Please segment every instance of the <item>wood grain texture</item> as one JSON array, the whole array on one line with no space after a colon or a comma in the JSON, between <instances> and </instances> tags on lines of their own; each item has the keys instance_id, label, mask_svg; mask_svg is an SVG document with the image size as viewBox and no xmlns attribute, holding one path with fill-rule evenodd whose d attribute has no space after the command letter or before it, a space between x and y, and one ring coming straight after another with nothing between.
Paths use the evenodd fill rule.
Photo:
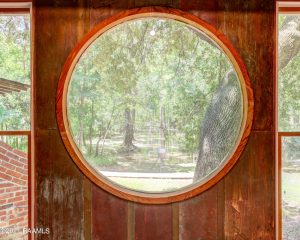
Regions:
<instances>
[{"instance_id":1,"label":"wood grain texture","mask_svg":"<svg viewBox=\"0 0 300 240\"><path fill-rule=\"evenodd\" d=\"M169 7L178 8L179 2L178 0L131 0L130 3L130 5L124 6L123 9L134 7L139 7L156 6L160 6ZM112 0L91 0L91 7L94 8L111 7L115 8L116 4L122 1ZM123 1L123 5L125 2L126 1ZM127 4L129 3L127 0Z\"/></svg>"},{"instance_id":2,"label":"wood grain texture","mask_svg":"<svg viewBox=\"0 0 300 240\"><path fill-rule=\"evenodd\" d=\"M36 159L36 227L48 227L52 230L53 227L52 222L53 218L52 214L53 202L53 177L49 174L53 168L53 163L51 159L51 152L47 149L42 148L37 151L35 155ZM45 134L36 133L35 138L36 138L35 145L37 147L43 147L45 139L50 139L50 132ZM53 238L53 231L51 231L50 234L43 239L47 240ZM43 159L43 164L48 167L45 168L39 164L38 158ZM42 236L37 236L37 239L42 239Z\"/></svg>"},{"instance_id":3,"label":"wood grain texture","mask_svg":"<svg viewBox=\"0 0 300 240\"><path fill-rule=\"evenodd\" d=\"M95 185L92 185L92 240L112 240L116 239L121 240L127 240L127 227L128 211L128 202L120 199L107 193Z\"/></svg>"},{"instance_id":4,"label":"wood grain texture","mask_svg":"<svg viewBox=\"0 0 300 240\"><path fill-rule=\"evenodd\" d=\"M179 240L202 239L209 240L218 239L218 190L217 185L212 188L206 191L200 195L179 204Z\"/></svg>"},{"instance_id":5,"label":"wood grain texture","mask_svg":"<svg viewBox=\"0 0 300 240\"><path fill-rule=\"evenodd\" d=\"M173 229L172 232L173 237L172 240L179 240L179 227L180 229L179 220L179 203L177 202L172 204L172 226L173 224L172 229Z\"/></svg>"},{"instance_id":6,"label":"wood grain texture","mask_svg":"<svg viewBox=\"0 0 300 240\"><path fill-rule=\"evenodd\" d=\"M135 0L134 3L135 1L134 7L139 7L156 6L161 6L165 7L178 8L179 6L179 0Z\"/></svg>"},{"instance_id":7,"label":"wood grain texture","mask_svg":"<svg viewBox=\"0 0 300 240\"><path fill-rule=\"evenodd\" d=\"M83 225L84 237L85 240L92 240L91 232L92 228L92 202L91 183L87 177L84 177L83 186L83 198L84 204L83 202L84 207L83 212L84 216L83 221L84 221Z\"/></svg>"},{"instance_id":8,"label":"wood grain texture","mask_svg":"<svg viewBox=\"0 0 300 240\"><path fill-rule=\"evenodd\" d=\"M74 165L72 161L66 152L57 131L39 130L36 133L36 147L38 150L36 154L37 164L36 169L37 189L36 193L37 213L37 227L50 228L50 235L38 234L36 239L82 239L83 231L82 225L83 213L83 178L79 171Z\"/></svg>"},{"instance_id":9,"label":"wood grain texture","mask_svg":"<svg viewBox=\"0 0 300 240\"><path fill-rule=\"evenodd\" d=\"M36 68L36 87L37 91L36 98L37 105L36 106L36 127L40 129L57 129L57 125L55 113L55 99L57 84L64 63L69 53L77 43L89 29L89 13L87 9L82 6L82 0L78 4L78 8L62 7L41 7L36 12L36 21L37 23L35 27L36 41L35 47L36 55L35 70ZM44 1L38 0L36 2L42 2Z\"/></svg>"},{"instance_id":10,"label":"wood grain texture","mask_svg":"<svg viewBox=\"0 0 300 240\"><path fill-rule=\"evenodd\" d=\"M127 222L127 240L134 240L135 238L135 203L129 201L128 204L128 212L127 217L128 215Z\"/></svg>"},{"instance_id":11,"label":"wood grain texture","mask_svg":"<svg viewBox=\"0 0 300 240\"><path fill-rule=\"evenodd\" d=\"M93 5L96 6L98 2L99 7L93 8L91 9L90 14L90 22L92 29L102 21L106 19L127 9L134 8L135 4L135 0L124 0L120 1L110 0L110 4L104 5L101 6L97 0L94 0L94 1Z\"/></svg>"},{"instance_id":12,"label":"wood grain texture","mask_svg":"<svg viewBox=\"0 0 300 240\"><path fill-rule=\"evenodd\" d=\"M68 155L62 142L58 132L55 114L55 99L57 84L63 64L69 52L83 35L87 32L89 20L88 9L81 7L88 4L86 0L72 1L72 8L68 6L68 1L37 0L35 3L35 19L36 25L34 26L35 34L35 56L34 60L35 76L35 101L36 101L34 130L36 135L35 144L36 180L36 202L37 210L36 223L37 227L50 227L50 235L41 234L37 235L37 239L70 239L79 240L84 238L84 227L83 222L85 214L84 207L84 177Z\"/></svg>"},{"instance_id":13,"label":"wood grain texture","mask_svg":"<svg viewBox=\"0 0 300 240\"><path fill-rule=\"evenodd\" d=\"M239 162L229 175L225 176L225 235L226 239L258 239L271 240L275 239L275 231L274 212L275 206L274 153L272 146L274 146L274 133L268 132L252 132L248 145Z\"/></svg>"},{"instance_id":14,"label":"wood grain texture","mask_svg":"<svg viewBox=\"0 0 300 240\"><path fill-rule=\"evenodd\" d=\"M222 22L220 24L220 29L231 41L241 56L247 67L253 88L255 101L253 130L264 131L274 131L274 111L273 100L274 62L273 55L275 46L273 37L275 28L274 13L274 1L257 0L255 1L243 1L239 0L235 1L223 0L218 2L219 10L223 11L222 18Z\"/></svg>"},{"instance_id":15,"label":"wood grain texture","mask_svg":"<svg viewBox=\"0 0 300 240\"><path fill-rule=\"evenodd\" d=\"M148 205L135 204L135 240L150 240L154 239L167 240L172 240L172 233L173 229L172 224L172 204L164 205Z\"/></svg>"},{"instance_id":16,"label":"wood grain texture","mask_svg":"<svg viewBox=\"0 0 300 240\"><path fill-rule=\"evenodd\" d=\"M226 0L192 0L179 2L178 7L201 18L220 30L230 39L247 66L254 91L255 103L255 115L254 130L246 151L231 172L215 186L196 197L179 203L179 239L218 239L274 239L274 214L275 210L273 197L274 181L274 142L272 137L274 132L273 109L272 103L273 75L272 71L274 46L272 42L272 33L274 29L274 0L238 0L234 1ZM86 197L83 192L83 175L75 166L66 152L56 130L56 123L54 106L56 86L63 63L73 47L82 37L84 32L97 24L102 20L120 11L137 7L138 1L134 0L111 1L111 5L96 7L88 6L88 1L46 0L37 0L36 37L36 59L35 66L37 70L36 88L37 108L36 115L38 120L35 128L42 129L36 134L37 174L37 223L39 227L46 226L54 227L54 232L47 236L38 236L38 239L83 239L75 237L84 235L84 216L88 216L88 208L84 207L82 199ZM126 213L129 204L103 191L98 187L92 184L91 216L92 214L91 228L96 237L112 240L126 239L128 234L126 229L135 225L134 217L128 218ZM76 184L70 191L78 201L71 201L67 207L65 202L69 202L69 196L62 194L59 202L54 200L54 189L61 189L61 185L69 188L72 182ZM61 230L58 224L65 224L66 231L70 232L71 236L61 235L65 238L57 237ZM151 210L151 206L140 205L139 216L143 216ZM157 219L152 217L148 224L155 226ZM66 184L58 183L62 177L66 180ZM139 232L137 236L147 236L148 233ZM108 234L117 231L121 231L116 233L116 238ZM236 205L243 214L237 214ZM62 202L65 209L61 210L59 206ZM173 231L173 239L177 239ZM154 3L149 0L149 6ZM173 217L176 212L173 207ZM171 224L165 220L164 224ZM59 216L58 210L62 211ZM148 1L142 3L147 5ZM245 226L250 227L248 231ZM173 228L175 222L173 218Z\"/></svg>"},{"instance_id":17,"label":"wood grain texture","mask_svg":"<svg viewBox=\"0 0 300 240\"><path fill-rule=\"evenodd\" d=\"M219 28L218 17L219 14L222 15L222 12L219 12L218 5L218 1L214 0L215 1L199 0L191 0L189 1L180 1L180 7L183 11L187 11L209 23L216 27L217 29Z\"/></svg>"}]
</instances>

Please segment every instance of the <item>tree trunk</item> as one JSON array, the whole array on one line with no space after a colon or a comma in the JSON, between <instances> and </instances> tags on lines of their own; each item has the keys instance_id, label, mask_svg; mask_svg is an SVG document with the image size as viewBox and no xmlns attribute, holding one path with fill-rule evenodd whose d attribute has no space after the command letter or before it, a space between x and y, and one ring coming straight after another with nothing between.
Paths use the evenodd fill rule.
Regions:
<instances>
[{"instance_id":1,"label":"tree trunk","mask_svg":"<svg viewBox=\"0 0 300 240\"><path fill-rule=\"evenodd\" d=\"M300 49L300 16L291 15L290 16L286 16L282 25L279 32L278 47L278 54L279 58L278 65L278 70L280 70L287 66L290 61L297 55Z\"/></svg>"},{"instance_id":2,"label":"tree trunk","mask_svg":"<svg viewBox=\"0 0 300 240\"><path fill-rule=\"evenodd\" d=\"M95 157L99 156L99 148L100 142L102 138L102 133L103 132L99 131L98 139L96 143L95 152Z\"/></svg>"},{"instance_id":3,"label":"tree trunk","mask_svg":"<svg viewBox=\"0 0 300 240\"><path fill-rule=\"evenodd\" d=\"M86 140L86 136L84 130L83 132L83 136L82 134L83 142L83 146L86 147L87 145Z\"/></svg>"},{"instance_id":4,"label":"tree trunk","mask_svg":"<svg viewBox=\"0 0 300 240\"><path fill-rule=\"evenodd\" d=\"M135 125L136 116L136 112L135 108L133 109L132 110L132 118L133 132L134 133L136 129L135 130L136 124ZM133 136L133 140L136 140L135 137L136 136Z\"/></svg>"},{"instance_id":5,"label":"tree trunk","mask_svg":"<svg viewBox=\"0 0 300 240\"><path fill-rule=\"evenodd\" d=\"M166 125L165 112L165 108L166 107L162 106L160 108L160 129L164 130L166 129Z\"/></svg>"},{"instance_id":6,"label":"tree trunk","mask_svg":"<svg viewBox=\"0 0 300 240\"><path fill-rule=\"evenodd\" d=\"M111 113L110 118L108 122L103 135L102 136L102 131L99 131L98 139L96 145L95 154L96 158L99 154L99 148L101 140L102 140L102 144L101 153L102 155L103 153L104 148L105 140L113 122L118 114L115 114L116 109L116 105L114 102L113 108ZM102 125L104 125L103 122Z\"/></svg>"},{"instance_id":7,"label":"tree trunk","mask_svg":"<svg viewBox=\"0 0 300 240\"><path fill-rule=\"evenodd\" d=\"M164 165L164 161L166 156L166 136L167 132L166 125L165 112L165 108L166 107L162 106L160 108L160 147L158 153L158 158L159 164L160 166Z\"/></svg>"},{"instance_id":8,"label":"tree trunk","mask_svg":"<svg viewBox=\"0 0 300 240\"><path fill-rule=\"evenodd\" d=\"M81 148L84 142L84 138L83 134L84 129L83 122L83 116L84 118L83 109L84 99L81 95L80 97L80 112L78 116L79 116L79 131L78 142L79 148Z\"/></svg>"},{"instance_id":9,"label":"tree trunk","mask_svg":"<svg viewBox=\"0 0 300 240\"><path fill-rule=\"evenodd\" d=\"M220 126L218 126L217 121L221 121L223 117L221 112L216 111L216 109L220 109L223 101L221 96L220 100L213 103L209 106L205 115L201 128L201 132L199 140L199 150L195 172L194 177L194 181L198 181L200 179L204 177L213 170L222 159L220 159L220 155L216 154L217 152L214 146L220 145L220 141L215 137L216 133L224 132L228 139L233 135L232 131L229 131L225 129L220 130ZM279 32L279 44L278 53L279 59L278 66L278 70L281 70L288 65L289 62L299 53L300 49L300 17L291 15L286 17ZM223 87L221 86L226 78L226 76L220 83L216 95L221 95L227 88L223 83ZM230 105L229 111L232 111ZM213 125L215 121L217 125ZM224 143L224 149L226 146ZM228 73L227 77L230 76ZM232 84L231 88L234 87ZM215 131L209 130L211 129ZM221 136L217 137L220 138Z\"/></svg>"},{"instance_id":10,"label":"tree trunk","mask_svg":"<svg viewBox=\"0 0 300 240\"><path fill-rule=\"evenodd\" d=\"M202 179L213 172L220 164L230 151L238 133L239 129L241 112L241 99L239 87L234 70L229 70L220 83L216 91L215 91L211 102L207 108L205 115L200 127L199 144L199 148L197 162L194 175L194 182Z\"/></svg>"},{"instance_id":11,"label":"tree trunk","mask_svg":"<svg viewBox=\"0 0 300 240\"><path fill-rule=\"evenodd\" d=\"M91 112L91 119L89 127L89 151L88 149L90 156L92 153L92 143L93 133L94 117L94 101L92 101Z\"/></svg>"},{"instance_id":12,"label":"tree trunk","mask_svg":"<svg viewBox=\"0 0 300 240\"><path fill-rule=\"evenodd\" d=\"M133 112L131 109L127 108L125 110L125 129L124 140L123 144L127 152L132 151L136 148L133 143L134 137L134 131L133 116Z\"/></svg>"}]
</instances>

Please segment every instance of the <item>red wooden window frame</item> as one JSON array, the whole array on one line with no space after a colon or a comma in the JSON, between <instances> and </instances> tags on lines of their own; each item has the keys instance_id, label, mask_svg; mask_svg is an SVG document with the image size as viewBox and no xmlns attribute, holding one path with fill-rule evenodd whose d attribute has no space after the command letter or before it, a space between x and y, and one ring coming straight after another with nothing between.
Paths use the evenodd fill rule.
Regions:
<instances>
[{"instance_id":1,"label":"red wooden window frame","mask_svg":"<svg viewBox=\"0 0 300 240\"><path fill-rule=\"evenodd\" d=\"M28 161L28 228L31 229L35 226L35 211L34 207L35 205L34 182L35 178L34 171L34 164L33 151L34 153L33 144L33 121L34 119L33 112L34 107L33 96L34 89L33 84L33 55L34 57L33 50L33 36L33 14L32 4L30 0L28 1L11 1L0 3L0 15L13 15L30 14L30 46L31 44L30 51L30 69L31 75L30 80L31 84L30 95L30 114L31 130L18 130L4 131L0 131L0 136L15 136L20 137L24 136L27 138L28 146L28 157L27 155ZM34 239L34 235L28 232L28 240Z\"/></svg>"},{"instance_id":2,"label":"red wooden window frame","mask_svg":"<svg viewBox=\"0 0 300 240\"><path fill-rule=\"evenodd\" d=\"M281 187L282 179L282 170L281 172L282 166L282 139L285 137L300 137L300 132L278 132L278 162L277 166L278 170L278 177L277 175L278 181L278 237L277 239L281 240L282 238L282 191Z\"/></svg>"},{"instance_id":3,"label":"red wooden window frame","mask_svg":"<svg viewBox=\"0 0 300 240\"><path fill-rule=\"evenodd\" d=\"M282 240L282 191L281 187L282 181L282 139L285 137L300 137L300 132L287 132L278 130L278 71L278 54L277 50L278 42L278 18L279 14L300 14L300 0L290 2L286 1L276 1L276 10L275 15L276 22L275 26L276 30L276 34L275 39L276 39L275 54L275 62L276 60L275 67L276 65L275 72L275 92L274 96L275 96L275 109L276 114L275 119L276 124L275 129L276 127L276 194L276 240Z\"/></svg>"}]
</instances>

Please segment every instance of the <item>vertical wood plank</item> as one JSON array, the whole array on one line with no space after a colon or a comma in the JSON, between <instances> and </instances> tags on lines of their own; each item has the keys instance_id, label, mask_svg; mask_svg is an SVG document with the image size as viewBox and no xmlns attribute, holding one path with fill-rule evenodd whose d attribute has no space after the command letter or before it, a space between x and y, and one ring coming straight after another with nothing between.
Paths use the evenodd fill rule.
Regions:
<instances>
[{"instance_id":1,"label":"vertical wood plank","mask_svg":"<svg viewBox=\"0 0 300 240\"><path fill-rule=\"evenodd\" d=\"M274 146L274 134L269 132L254 132L251 136L247 147L238 164L225 179L225 235L226 239L258 239L271 240L275 239L275 225L274 221L275 193L274 170L274 152L272 146Z\"/></svg>"},{"instance_id":2,"label":"vertical wood plank","mask_svg":"<svg viewBox=\"0 0 300 240\"><path fill-rule=\"evenodd\" d=\"M203 20L211 24L217 28L217 30L219 25L218 20L218 15L223 13L219 13L218 4L219 0L213 0L209 1L203 0L195 0L185 1L181 0L180 2L180 6L183 11L187 11L197 16Z\"/></svg>"},{"instance_id":3,"label":"vertical wood plank","mask_svg":"<svg viewBox=\"0 0 300 240\"><path fill-rule=\"evenodd\" d=\"M216 186L206 191L200 195L179 204L179 225L180 223L179 232L179 240L202 239L209 240L213 239L217 239L218 234L217 229L218 231L218 211L217 213L218 205L218 193L217 188Z\"/></svg>"},{"instance_id":4,"label":"vertical wood plank","mask_svg":"<svg viewBox=\"0 0 300 240\"><path fill-rule=\"evenodd\" d=\"M153 205L149 205L135 204L135 240L151 240L155 239L164 240L172 240L172 204L164 205L159 205L155 206Z\"/></svg>"},{"instance_id":5,"label":"vertical wood plank","mask_svg":"<svg viewBox=\"0 0 300 240\"><path fill-rule=\"evenodd\" d=\"M218 184L216 187L217 187L217 227L217 239L225 239L224 223L225 217L225 182L223 178Z\"/></svg>"},{"instance_id":6,"label":"vertical wood plank","mask_svg":"<svg viewBox=\"0 0 300 240\"><path fill-rule=\"evenodd\" d=\"M171 239L175 240L179 240L179 203L173 203L172 206L172 213L173 223L172 221L173 225L173 234L172 232L173 238Z\"/></svg>"},{"instance_id":7,"label":"vertical wood plank","mask_svg":"<svg viewBox=\"0 0 300 240\"><path fill-rule=\"evenodd\" d=\"M36 102L39 104L36 104L36 127L42 129L57 129L55 110L55 104L57 84L64 64L67 57L73 48L89 30L89 11L87 3L82 0L72 1L74 6L70 7L64 7L63 5L55 7L56 0L51 1L47 0L49 6L36 7L36 24L35 28L36 40L35 49L36 57L35 61L36 71ZM37 3L47 4L41 0L37 0ZM69 2L61 1L67 4Z\"/></svg>"},{"instance_id":8,"label":"vertical wood plank","mask_svg":"<svg viewBox=\"0 0 300 240\"><path fill-rule=\"evenodd\" d=\"M100 189L98 186L92 185L92 240L111 240L115 239L122 240L127 240L127 229L128 209L128 205L127 201L118 198Z\"/></svg>"},{"instance_id":9,"label":"vertical wood plank","mask_svg":"<svg viewBox=\"0 0 300 240\"><path fill-rule=\"evenodd\" d=\"M155 6L160 6L167 7L178 8L179 6L179 0L135 0L134 3L135 3L135 7Z\"/></svg>"},{"instance_id":10,"label":"vertical wood plank","mask_svg":"<svg viewBox=\"0 0 300 240\"><path fill-rule=\"evenodd\" d=\"M127 9L133 8L134 6L134 0L124 0L120 1L110 1L110 4L103 5L99 5L99 1L95 1L94 4L91 9L90 20L91 27L93 27L105 19L111 16ZM98 6L97 4L98 2Z\"/></svg>"},{"instance_id":11,"label":"vertical wood plank","mask_svg":"<svg viewBox=\"0 0 300 240\"><path fill-rule=\"evenodd\" d=\"M162 6L167 7L178 8L179 6L179 0L125 0L119 1L109 0L105 1L97 0L93 0L92 2L91 19L91 26L95 26L96 25L101 21L115 14L119 13L119 12L127 9L143 7L152 6Z\"/></svg>"},{"instance_id":12,"label":"vertical wood plank","mask_svg":"<svg viewBox=\"0 0 300 240\"><path fill-rule=\"evenodd\" d=\"M83 186L81 174L67 154L63 146L61 141L59 141L59 136L58 131L38 130L36 143L39 150L36 155L37 163L37 190L36 194L37 210L37 227L50 228L50 235L41 234L37 234L37 239L82 239L83 233L83 228L82 224L83 216Z\"/></svg>"},{"instance_id":13,"label":"vertical wood plank","mask_svg":"<svg viewBox=\"0 0 300 240\"><path fill-rule=\"evenodd\" d=\"M50 173L53 168L51 158L51 153L48 149L40 148L43 146L45 138L50 139L50 132L42 134L43 133L36 132L36 138L35 142L36 148L39 147L39 150L35 153L36 161L36 220L36 227L45 227L50 229L50 234L43 238L47 240L49 239L53 239L52 211L53 205L53 179ZM43 159L43 164L47 167L43 167L41 162L39 163L38 159ZM37 239L42 239L42 236L37 235ZM48 146L51 147L50 143Z\"/></svg>"},{"instance_id":14,"label":"vertical wood plank","mask_svg":"<svg viewBox=\"0 0 300 240\"><path fill-rule=\"evenodd\" d=\"M228 0L223 0L218 2L219 10L223 13L219 15L220 29L231 41L244 61L248 70L254 93L254 113L253 130L266 131L274 131L274 110L273 101L274 63L273 55L275 46L274 45L273 33L275 29L274 20L274 0L251 0L247 1L241 0L232 1Z\"/></svg>"},{"instance_id":15,"label":"vertical wood plank","mask_svg":"<svg viewBox=\"0 0 300 240\"><path fill-rule=\"evenodd\" d=\"M179 203L173 203L172 206L172 216L173 220L172 222L173 228L172 233L173 237L172 240L179 240Z\"/></svg>"},{"instance_id":16,"label":"vertical wood plank","mask_svg":"<svg viewBox=\"0 0 300 240\"><path fill-rule=\"evenodd\" d=\"M128 210L127 227L127 240L134 240L135 238L135 217L134 208L135 204L132 202L128 202Z\"/></svg>"},{"instance_id":17,"label":"vertical wood plank","mask_svg":"<svg viewBox=\"0 0 300 240\"><path fill-rule=\"evenodd\" d=\"M84 227L83 225L84 231L84 239L86 240L90 240L92 239L91 232L91 196L92 198L91 189L91 184L90 180L85 177L84 176L83 189L84 187L83 193L84 209L83 207L84 219Z\"/></svg>"},{"instance_id":18,"label":"vertical wood plank","mask_svg":"<svg viewBox=\"0 0 300 240\"><path fill-rule=\"evenodd\" d=\"M61 140L57 127L55 112L55 105L56 89L62 67L66 58L71 50L87 31L89 26L89 17L88 0L65 1L49 0L36 0L35 3L35 54L34 63L36 76L35 83L35 102L36 100L35 127L36 139L35 144L36 180L37 227L50 227L50 234L37 234L37 239L72 239L77 240L84 238L84 228L83 224L84 216L84 193L83 176L68 155Z\"/></svg>"}]
</instances>

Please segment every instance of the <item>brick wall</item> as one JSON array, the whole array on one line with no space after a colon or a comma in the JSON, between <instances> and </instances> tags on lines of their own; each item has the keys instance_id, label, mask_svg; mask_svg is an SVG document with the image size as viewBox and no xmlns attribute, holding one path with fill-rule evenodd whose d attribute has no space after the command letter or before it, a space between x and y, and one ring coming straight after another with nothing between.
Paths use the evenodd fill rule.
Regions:
<instances>
[{"instance_id":1,"label":"brick wall","mask_svg":"<svg viewBox=\"0 0 300 240\"><path fill-rule=\"evenodd\" d=\"M9 228L14 229L13 232L7 235L0 232L0 239L26 239L26 237L22 231L23 227L28 227L28 169L27 154L13 148L0 140L0 229L5 229Z\"/></svg>"}]
</instances>

